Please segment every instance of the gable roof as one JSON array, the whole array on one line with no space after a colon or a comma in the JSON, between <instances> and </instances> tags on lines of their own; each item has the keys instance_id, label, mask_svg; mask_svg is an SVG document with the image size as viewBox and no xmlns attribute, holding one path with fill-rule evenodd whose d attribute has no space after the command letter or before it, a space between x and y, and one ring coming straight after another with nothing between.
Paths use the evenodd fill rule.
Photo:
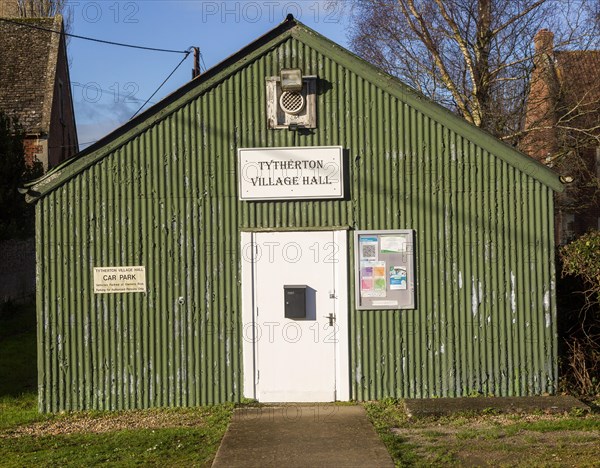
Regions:
<instances>
[{"instance_id":1,"label":"gable roof","mask_svg":"<svg viewBox=\"0 0 600 468\"><path fill-rule=\"evenodd\" d=\"M53 18L22 18L0 19L0 84L0 110L11 116L17 117L26 134L48 134L49 130L54 86L61 35L28 27L33 26L62 31L62 17L59 15Z\"/></svg>"},{"instance_id":2,"label":"gable roof","mask_svg":"<svg viewBox=\"0 0 600 468\"><path fill-rule=\"evenodd\" d=\"M556 191L563 191L564 187L555 172L480 129L470 124L440 105L428 99L396 78L375 67L346 49L331 41L288 15L285 21L267 33L212 68L203 73L136 117L38 179L25 185L23 192L27 194L27 201L35 201L54 190L90 166L103 158L168 115L172 113L208 89L221 82L251 61L290 38L294 38L342 64L350 70L431 118L443 123L446 127L469 140Z\"/></svg>"}]
</instances>

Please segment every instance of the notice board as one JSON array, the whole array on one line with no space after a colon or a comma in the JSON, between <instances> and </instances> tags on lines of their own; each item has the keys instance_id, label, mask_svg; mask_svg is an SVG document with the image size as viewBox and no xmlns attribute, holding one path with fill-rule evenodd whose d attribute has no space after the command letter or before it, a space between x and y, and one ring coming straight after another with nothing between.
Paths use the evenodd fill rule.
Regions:
<instances>
[{"instance_id":1,"label":"notice board","mask_svg":"<svg viewBox=\"0 0 600 468\"><path fill-rule=\"evenodd\" d=\"M414 241L414 230L376 230L372 231L355 231L355 289L357 310L410 309L415 307Z\"/></svg>"}]
</instances>

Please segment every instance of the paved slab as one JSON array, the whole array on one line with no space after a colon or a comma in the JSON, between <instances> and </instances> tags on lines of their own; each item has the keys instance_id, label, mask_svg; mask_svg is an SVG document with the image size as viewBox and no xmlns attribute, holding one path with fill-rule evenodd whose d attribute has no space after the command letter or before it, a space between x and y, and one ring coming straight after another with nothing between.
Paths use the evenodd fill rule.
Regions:
<instances>
[{"instance_id":1,"label":"paved slab","mask_svg":"<svg viewBox=\"0 0 600 468\"><path fill-rule=\"evenodd\" d=\"M369 421L362 406L324 405L286 405L236 409L231 423L222 441L212 467L246 467L394 467L393 462L385 447Z\"/></svg>"},{"instance_id":2,"label":"paved slab","mask_svg":"<svg viewBox=\"0 0 600 468\"><path fill-rule=\"evenodd\" d=\"M590 407L571 396L533 396L531 397L480 397L420 399L404 399L407 413L409 417L437 416L448 415L463 412L484 412L491 411L503 413L528 413L541 412L553 414L568 412L575 408L585 412L590 412Z\"/></svg>"}]
</instances>

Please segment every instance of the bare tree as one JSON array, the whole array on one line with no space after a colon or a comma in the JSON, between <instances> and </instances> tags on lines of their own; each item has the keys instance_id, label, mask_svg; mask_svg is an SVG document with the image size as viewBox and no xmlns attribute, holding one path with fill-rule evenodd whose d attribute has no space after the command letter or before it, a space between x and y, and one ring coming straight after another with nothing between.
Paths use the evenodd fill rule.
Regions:
<instances>
[{"instance_id":1,"label":"bare tree","mask_svg":"<svg viewBox=\"0 0 600 468\"><path fill-rule=\"evenodd\" d=\"M596 0L383 0L360 0L355 2L353 26L350 39L353 49L364 58L383 68L432 99L455 111L471 123L515 144L523 135L524 112L534 60L533 36L543 27L555 31L558 46L576 45L587 48L597 37L594 33L594 12L598 12Z\"/></svg>"},{"instance_id":2,"label":"bare tree","mask_svg":"<svg viewBox=\"0 0 600 468\"><path fill-rule=\"evenodd\" d=\"M51 17L63 13L67 2L64 0L15 0L18 4L19 14L23 17Z\"/></svg>"},{"instance_id":3,"label":"bare tree","mask_svg":"<svg viewBox=\"0 0 600 468\"><path fill-rule=\"evenodd\" d=\"M425 95L454 111L473 124L514 145L541 162L574 179L564 194L557 196L557 240L562 243L598 225L600 214L600 136L600 67L599 31L600 4L599 0L356 0L350 44L358 54L396 76Z\"/></svg>"},{"instance_id":4,"label":"bare tree","mask_svg":"<svg viewBox=\"0 0 600 468\"><path fill-rule=\"evenodd\" d=\"M34 18L53 17L57 15L62 15L63 19L63 25L65 32L69 32L72 24L72 13L71 8L68 7L68 0L13 0L17 5L18 16L26 18Z\"/></svg>"}]
</instances>

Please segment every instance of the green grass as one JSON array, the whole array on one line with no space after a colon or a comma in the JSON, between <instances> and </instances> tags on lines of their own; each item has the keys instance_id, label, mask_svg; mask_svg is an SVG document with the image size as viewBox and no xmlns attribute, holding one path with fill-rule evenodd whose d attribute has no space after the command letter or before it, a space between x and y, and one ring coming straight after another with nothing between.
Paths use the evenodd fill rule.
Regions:
<instances>
[{"instance_id":1,"label":"green grass","mask_svg":"<svg viewBox=\"0 0 600 468\"><path fill-rule=\"evenodd\" d=\"M417 463L419 459L416 449L416 445L411 443L405 438L392 433L391 428L404 426L407 422L403 403L393 399L386 399L378 402L365 403L365 408L368 416L395 462L397 466L411 466Z\"/></svg>"},{"instance_id":2,"label":"green grass","mask_svg":"<svg viewBox=\"0 0 600 468\"><path fill-rule=\"evenodd\" d=\"M185 414L189 417L191 412L197 421L193 427L146 428L118 430L101 433L89 433L81 432L47 435L22 435L15 437L3 437L0 432L0 458L2 466L32 466L51 467L55 466L84 467L102 464L109 466L209 466L217 450L231 417L233 405L219 405L214 407L174 410L142 410L134 412L141 414L150 412L159 417L167 412L169 417L176 425L178 416ZM51 423L60 420L60 427L68 429L70 421L84 417L87 413L76 413L69 415L50 416L47 421ZM109 423L118 413L95 414L95 419L104 419Z\"/></svg>"},{"instance_id":3,"label":"green grass","mask_svg":"<svg viewBox=\"0 0 600 468\"><path fill-rule=\"evenodd\" d=\"M47 417L38 413L37 408L36 384L37 380L36 359L36 325L35 308L34 304L20 305L13 305L5 304L0 310L0 431L16 425L25 424L45 419Z\"/></svg>"},{"instance_id":4,"label":"green grass","mask_svg":"<svg viewBox=\"0 0 600 468\"><path fill-rule=\"evenodd\" d=\"M14 307L0 312L0 466L5 467L84 467L102 464L108 466L210 466L231 418L234 406L230 404L211 407L142 410L121 412L79 412L56 414L40 414L37 409L36 380L36 340L34 307L30 305ZM118 424L119 418L149 421L145 427L128 428ZM97 432L86 431L87 424L103 428Z\"/></svg>"},{"instance_id":5,"label":"green grass","mask_svg":"<svg viewBox=\"0 0 600 468\"><path fill-rule=\"evenodd\" d=\"M0 434L4 431L14 427L35 422L50 419L51 415L42 414L38 412L37 405L37 394L29 393L16 397L8 396L0 397Z\"/></svg>"},{"instance_id":6,"label":"green grass","mask_svg":"<svg viewBox=\"0 0 600 468\"><path fill-rule=\"evenodd\" d=\"M367 414L395 462L397 466L450 466L479 465L518 466L597 466L597 461L600 457L600 415L594 414L584 416L566 415L549 416L545 415L529 416L525 419L520 415L499 415L494 413L450 416L435 418L407 419L402 401L389 399L385 401L365 403Z\"/></svg>"}]
</instances>

